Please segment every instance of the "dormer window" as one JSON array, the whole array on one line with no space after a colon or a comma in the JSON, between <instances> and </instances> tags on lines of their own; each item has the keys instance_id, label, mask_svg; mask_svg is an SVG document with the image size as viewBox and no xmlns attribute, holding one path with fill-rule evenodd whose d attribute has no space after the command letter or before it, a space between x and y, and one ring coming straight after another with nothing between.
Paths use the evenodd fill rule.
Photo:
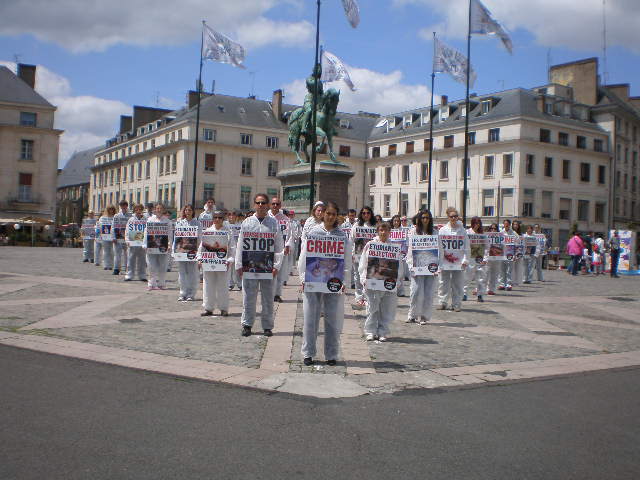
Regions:
<instances>
[{"instance_id":1,"label":"dormer window","mask_svg":"<svg viewBox=\"0 0 640 480\"><path fill-rule=\"evenodd\" d=\"M339 122L340 128L343 128L347 129L351 128L350 121L346 119L340 119Z\"/></svg>"},{"instance_id":2,"label":"dormer window","mask_svg":"<svg viewBox=\"0 0 640 480\"><path fill-rule=\"evenodd\" d=\"M490 100L483 100L481 103L481 112L483 115L489 113L491 109L492 105L492 101Z\"/></svg>"},{"instance_id":3,"label":"dormer window","mask_svg":"<svg viewBox=\"0 0 640 480\"><path fill-rule=\"evenodd\" d=\"M553 102L549 101L545 101L544 104L544 113L551 115L553 114Z\"/></svg>"},{"instance_id":4,"label":"dormer window","mask_svg":"<svg viewBox=\"0 0 640 480\"><path fill-rule=\"evenodd\" d=\"M446 120L449 116L450 111L450 107L449 106L445 106L440 108L440 120L442 121Z\"/></svg>"}]
</instances>

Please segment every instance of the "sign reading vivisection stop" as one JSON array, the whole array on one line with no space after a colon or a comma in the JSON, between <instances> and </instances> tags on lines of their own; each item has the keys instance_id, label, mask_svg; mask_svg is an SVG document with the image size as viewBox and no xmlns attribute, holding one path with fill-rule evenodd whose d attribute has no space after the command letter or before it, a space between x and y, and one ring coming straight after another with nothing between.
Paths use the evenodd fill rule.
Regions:
<instances>
[{"instance_id":1,"label":"sign reading vivisection stop","mask_svg":"<svg viewBox=\"0 0 640 480\"><path fill-rule=\"evenodd\" d=\"M338 236L326 236L308 235L305 240L306 255L305 276L305 282L304 289L309 292L332 293L338 293L342 291L344 280L344 268L345 258L346 238Z\"/></svg>"},{"instance_id":2,"label":"sign reading vivisection stop","mask_svg":"<svg viewBox=\"0 0 640 480\"><path fill-rule=\"evenodd\" d=\"M275 254L275 238L276 234L272 232L250 232L242 232L242 266L243 276L248 279L273 279L273 273Z\"/></svg>"},{"instance_id":3,"label":"sign reading vivisection stop","mask_svg":"<svg viewBox=\"0 0 640 480\"><path fill-rule=\"evenodd\" d=\"M442 252L441 265L441 270L462 270L462 262L465 252L465 235L456 235L450 234L448 235L440 235L439 238Z\"/></svg>"}]
</instances>

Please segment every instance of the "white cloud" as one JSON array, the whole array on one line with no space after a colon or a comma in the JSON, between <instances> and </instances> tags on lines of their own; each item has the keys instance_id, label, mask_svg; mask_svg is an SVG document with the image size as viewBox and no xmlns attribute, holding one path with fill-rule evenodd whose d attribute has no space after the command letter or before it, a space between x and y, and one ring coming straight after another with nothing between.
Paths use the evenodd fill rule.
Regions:
<instances>
[{"instance_id":1,"label":"white cloud","mask_svg":"<svg viewBox=\"0 0 640 480\"><path fill-rule=\"evenodd\" d=\"M83 150L104 144L105 140L113 136L118 128L120 115L131 114L132 108L123 102L90 96L73 96L69 80L39 64L36 71L36 91L56 107L54 128L65 130L60 139L59 166L63 166L74 152ZM0 61L0 65L6 66L15 72L15 63Z\"/></svg>"},{"instance_id":2,"label":"white cloud","mask_svg":"<svg viewBox=\"0 0 640 480\"><path fill-rule=\"evenodd\" d=\"M114 45L150 46L155 45L177 45L198 40L200 36L201 20L206 18L211 27L237 39L246 40L248 49L273 44L289 46L307 45L313 35L313 26L307 22L275 22L264 17L265 13L273 7L284 4L299 10L299 2L287 0L183 0L179 3L161 2L154 0L123 0L95 1L83 8L77 0L14 0L0 2L0 35L11 35L32 34L41 40L55 43L73 52L103 51ZM37 15L25 15L25 12L37 12Z\"/></svg>"},{"instance_id":3,"label":"white cloud","mask_svg":"<svg viewBox=\"0 0 640 480\"><path fill-rule=\"evenodd\" d=\"M430 100L430 93L427 87L419 84L413 85L402 83L403 73L397 70L387 74L364 69L348 67L351 78L357 89L354 93L342 82L329 83L325 88L332 87L340 90L340 102L338 107L339 111L355 113L361 110L382 114L387 114L415 108L419 106L427 105ZM298 79L284 86L287 103L302 104L306 92L305 79Z\"/></svg>"}]
</instances>

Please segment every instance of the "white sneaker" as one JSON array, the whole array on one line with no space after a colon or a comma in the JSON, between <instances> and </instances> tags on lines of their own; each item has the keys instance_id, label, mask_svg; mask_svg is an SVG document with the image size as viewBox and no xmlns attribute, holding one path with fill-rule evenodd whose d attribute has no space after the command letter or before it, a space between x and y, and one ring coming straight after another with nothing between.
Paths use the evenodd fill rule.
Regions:
<instances>
[{"instance_id":1,"label":"white sneaker","mask_svg":"<svg viewBox=\"0 0 640 480\"><path fill-rule=\"evenodd\" d=\"M387 341L387 337L383 336L380 336L378 340L381 342L385 342Z\"/></svg>"},{"instance_id":2,"label":"white sneaker","mask_svg":"<svg viewBox=\"0 0 640 480\"><path fill-rule=\"evenodd\" d=\"M371 333L367 333L366 336L366 341L373 341L374 339L374 335Z\"/></svg>"},{"instance_id":3,"label":"white sneaker","mask_svg":"<svg viewBox=\"0 0 640 480\"><path fill-rule=\"evenodd\" d=\"M422 325L427 325L427 323L428 323L426 319L422 318L424 319L420 320L419 324Z\"/></svg>"}]
</instances>

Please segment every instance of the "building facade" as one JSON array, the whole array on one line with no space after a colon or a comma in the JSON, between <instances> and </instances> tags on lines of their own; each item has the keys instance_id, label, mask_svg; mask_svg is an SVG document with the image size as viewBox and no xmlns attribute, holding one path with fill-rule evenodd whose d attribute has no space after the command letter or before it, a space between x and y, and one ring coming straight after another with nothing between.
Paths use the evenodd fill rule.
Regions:
<instances>
[{"instance_id":1,"label":"building facade","mask_svg":"<svg viewBox=\"0 0 640 480\"><path fill-rule=\"evenodd\" d=\"M74 223L80 225L89 210L89 204L90 192L89 183L91 176L91 167L93 166L95 153L103 147L95 147L83 151L74 153L63 168L58 175L57 182L56 223L59 225Z\"/></svg>"},{"instance_id":2,"label":"building facade","mask_svg":"<svg viewBox=\"0 0 640 480\"><path fill-rule=\"evenodd\" d=\"M0 218L3 223L10 223L25 217L36 217L51 221L55 221L56 188L59 142L62 131L54 128L54 117L56 108L35 91L36 66L19 64L17 75L4 66L0 66Z\"/></svg>"}]
</instances>

